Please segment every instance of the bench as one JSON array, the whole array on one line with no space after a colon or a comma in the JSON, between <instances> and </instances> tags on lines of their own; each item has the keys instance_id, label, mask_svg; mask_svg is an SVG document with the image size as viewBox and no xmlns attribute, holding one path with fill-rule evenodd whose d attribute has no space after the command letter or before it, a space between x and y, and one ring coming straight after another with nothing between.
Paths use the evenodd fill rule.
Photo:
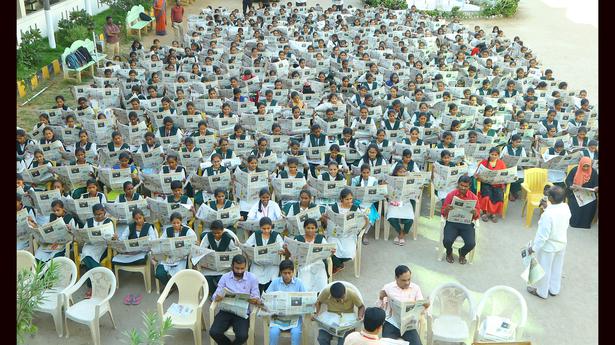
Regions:
<instances>
[{"instance_id":1,"label":"bench","mask_svg":"<svg viewBox=\"0 0 615 345\"><path fill-rule=\"evenodd\" d=\"M148 28L150 24L154 21L154 18L148 21L144 21L139 17L140 13L145 13L145 8L141 5L133 6L126 16L126 26L128 33L132 32L132 30L136 30L138 33L139 40L141 40L141 30Z\"/></svg>"},{"instance_id":2,"label":"bench","mask_svg":"<svg viewBox=\"0 0 615 345\"><path fill-rule=\"evenodd\" d=\"M81 72L89 67L91 71L93 78L94 74L94 66L101 62L106 58L106 54L97 52L95 48L95 43L88 39L83 40L78 40L72 43L70 47L65 48L64 52L61 56L61 61L65 79L69 77L69 72L76 72L78 82L81 82ZM70 69L66 63L66 57L70 54L76 51L79 47L85 47L88 51L92 57L92 61L91 61L84 65L75 69Z\"/></svg>"}]
</instances>

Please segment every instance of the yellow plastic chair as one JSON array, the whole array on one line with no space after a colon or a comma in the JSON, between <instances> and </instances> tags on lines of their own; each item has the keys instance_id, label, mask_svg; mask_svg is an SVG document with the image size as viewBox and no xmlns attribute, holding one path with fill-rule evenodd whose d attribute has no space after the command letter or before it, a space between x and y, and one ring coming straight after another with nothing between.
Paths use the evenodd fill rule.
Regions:
<instances>
[{"instance_id":1,"label":"yellow plastic chair","mask_svg":"<svg viewBox=\"0 0 615 345\"><path fill-rule=\"evenodd\" d=\"M510 183L509 183L507 184L506 185L503 200L502 220L503 219L505 219L509 202L510 187ZM477 180L477 193L480 192L481 188L481 182Z\"/></svg>"},{"instance_id":2,"label":"yellow plastic chair","mask_svg":"<svg viewBox=\"0 0 615 345\"><path fill-rule=\"evenodd\" d=\"M524 171L524 182L520 185L526 194L526 196L522 210L522 218L525 211L526 215L526 227L530 227L532 220L533 213L539 206L540 201L543 197L544 189L546 185L552 186L552 183L548 182L548 178L547 169L537 168L531 168Z\"/></svg>"},{"instance_id":3,"label":"yellow plastic chair","mask_svg":"<svg viewBox=\"0 0 615 345\"><path fill-rule=\"evenodd\" d=\"M80 270L81 258L79 249L79 245L78 241L74 241L73 248L74 260L77 267L77 277L80 277ZM110 270L112 270L112 264L113 252L110 246L107 246L107 256L100 262L101 266L108 268ZM117 220L111 217L115 229L117 232Z\"/></svg>"},{"instance_id":4,"label":"yellow plastic chair","mask_svg":"<svg viewBox=\"0 0 615 345\"><path fill-rule=\"evenodd\" d=\"M189 329L193 331L195 344L202 345L202 331L205 327L203 315L203 306L209 295L209 287L204 275L195 270L189 269L185 269L172 276L161 295L157 301L157 308L158 314L162 319L171 318L173 327L180 329ZM189 315L178 315L174 313L164 312L163 304L170 292L171 287L176 284L179 295L177 304L185 307L189 307L191 311Z\"/></svg>"}]
</instances>

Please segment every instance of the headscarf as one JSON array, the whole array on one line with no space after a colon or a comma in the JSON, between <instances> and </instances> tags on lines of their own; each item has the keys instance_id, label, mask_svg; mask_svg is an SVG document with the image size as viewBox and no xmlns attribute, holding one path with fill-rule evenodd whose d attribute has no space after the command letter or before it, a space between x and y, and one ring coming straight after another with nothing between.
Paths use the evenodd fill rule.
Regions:
<instances>
[{"instance_id":1,"label":"headscarf","mask_svg":"<svg viewBox=\"0 0 615 345\"><path fill-rule=\"evenodd\" d=\"M579 164L573 180L573 184L576 185L581 186L589 181L591 177L592 173L592 162L591 158L587 157L582 157L579 162ZM584 171L582 167L587 164L591 165L590 166L589 170L585 171Z\"/></svg>"}]
</instances>

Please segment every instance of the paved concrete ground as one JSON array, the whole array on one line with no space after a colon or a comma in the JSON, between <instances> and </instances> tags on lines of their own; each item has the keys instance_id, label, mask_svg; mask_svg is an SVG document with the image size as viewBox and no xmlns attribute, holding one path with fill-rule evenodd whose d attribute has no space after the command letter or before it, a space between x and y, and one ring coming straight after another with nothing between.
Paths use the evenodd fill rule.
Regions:
<instances>
[{"instance_id":1,"label":"paved concrete ground","mask_svg":"<svg viewBox=\"0 0 615 345\"><path fill-rule=\"evenodd\" d=\"M368 305L374 305L380 286L394 279L393 270L397 264L407 264L413 271L413 281L420 285L426 297L438 284L453 281L463 284L472 292L476 305L485 290L495 285L508 285L520 291L528 303L529 319L525 334L536 345L597 344L598 292L598 230L595 224L591 230L570 229L564 271L561 295L545 301L528 294L520 275L522 268L519 256L519 249L534 237L537 214L530 230L523 227L520 202L510 203L507 219L496 224L491 223L483 224L478 240L479 250L474 264L464 266L437 261L435 249L439 236L439 216L431 219L421 216L418 241L409 241L405 247L397 247L390 241L374 241L372 233L370 244L363 249L361 278L355 279L350 267L335 276L336 280L346 280L358 286ZM591 100L597 100L597 31L594 27L572 23L565 16L565 10L549 8L538 0L521 0L518 17L508 19L471 21L487 28L498 24L508 36L519 35L557 75L568 81L572 88L588 88ZM127 293L143 293L143 282L141 276L136 274L120 273L121 287L110 303L119 329L113 330L109 319L103 319L100 329L102 344L114 345L125 341L124 331L142 326L141 312L156 310L157 293L145 294L141 306L124 306L121 301ZM44 315L34 320L39 329L37 336L27 339L28 344L56 344L79 345L92 343L88 328L74 323L69 324L71 335L69 339L57 338L51 317ZM187 8L187 13L193 13L210 4L214 6L224 5L239 9L240 1L217 1L196 2ZM193 344L191 331L173 330L167 344ZM262 344L262 324L257 320L255 345ZM169 297L168 303L177 302L177 292ZM172 33L162 38L163 44L172 40ZM345 0L346 4L358 5L360 0ZM149 36L143 40L149 45L154 36ZM208 344L209 339L204 331L204 344ZM316 0L308 0L308 5L316 4Z\"/></svg>"}]
</instances>

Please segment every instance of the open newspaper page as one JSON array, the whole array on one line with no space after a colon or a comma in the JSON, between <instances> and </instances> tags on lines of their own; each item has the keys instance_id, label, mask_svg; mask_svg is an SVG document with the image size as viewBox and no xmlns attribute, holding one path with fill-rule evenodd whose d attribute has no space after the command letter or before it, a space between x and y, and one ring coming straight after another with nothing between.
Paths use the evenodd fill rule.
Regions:
<instances>
[{"instance_id":1,"label":"open newspaper page","mask_svg":"<svg viewBox=\"0 0 615 345\"><path fill-rule=\"evenodd\" d=\"M29 240L30 237L29 226L27 218L29 217L28 210L24 208L17 212L17 241L22 241Z\"/></svg>"},{"instance_id":2,"label":"open newspaper page","mask_svg":"<svg viewBox=\"0 0 615 345\"><path fill-rule=\"evenodd\" d=\"M339 195L342 189L346 187L346 180L336 181L325 181L315 178L310 174L308 176L308 187L318 198L335 199L339 198Z\"/></svg>"},{"instance_id":3,"label":"open newspaper page","mask_svg":"<svg viewBox=\"0 0 615 345\"><path fill-rule=\"evenodd\" d=\"M505 155L501 158L507 167L512 167L516 166L518 168L531 167L535 167L539 165L538 157L526 157L507 155Z\"/></svg>"},{"instance_id":4,"label":"open newspaper page","mask_svg":"<svg viewBox=\"0 0 615 345\"><path fill-rule=\"evenodd\" d=\"M225 171L225 172L210 176L200 176L192 173L189 177L189 181L195 190L201 190L206 191L212 195L217 188L223 188L227 191L231 185L231 175L229 170Z\"/></svg>"},{"instance_id":5,"label":"open newspaper page","mask_svg":"<svg viewBox=\"0 0 615 345\"><path fill-rule=\"evenodd\" d=\"M46 224L42 226L35 228L31 228L34 233L35 237L40 244L43 249L47 249L48 245L59 244L64 244L73 240L73 236L68 230L68 228L63 219L64 218L59 218L51 222Z\"/></svg>"},{"instance_id":6,"label":"open newspaper page","mask_svg":"<svg viewBox=\"0 0 615 345\"><path fill-rule=\"evenodd\" d=\"M420 300L413 302L403 302L389 297L389 302L392 312L392 318L388 320L388 321L399 329L401 334L403 334L409 330L417 329L420 318L425 310L424 304L428 303L428 300Z\"/></svg>"},{"instance_id":7,"label":"open newspaper page","mask_svg":"<svg viewBox=\"0 0 615 345\"><path fill-rule=\"evenodd\" d=\"M146 199L150 212L150 219L159 221L163 224L168 224L170 216L173 212L179 212L184 220L190 219L192 216L191 206L187 204L173 203L167 203L169 202L150 198L149 197Z\"/></svg>"},{"instance_id":8,"label":"open newspaper page","mask_svg":"<svg viewBox=\"0 0 615 345\"><path fill-rule=\"evenodd\" d=\"M51 169L66 186L71 189L75 189L81 187L85 187L87 182L90 178L91 166L88 164L79 164L77 165L66 165L54 167Z\"/></svg>"},{"instance_id":9,"label":"open newspaper page","mask_svg":"<svg viewBox=\"0 0 615 345\"><path fill-rule=\"evenodd\" d=\"M245 172L239 169L235 170L235 179L237 183L234 184L236 195L239 199L246 200L253 200L258 199L258 194L261 189L269 187L269 171L255 172Z\"/></svg>"},{"instance_id":10,"label":"open newspaper page","mask_svg":"<svg viewBox=\"0 0 615 345\"><path fill-rule=\"evenodd\" d=\"M105 210L112 216L117 219L118 223L126 224L132 222L132 212L136 209L140 209L144 214L145 219L150 219L150 212L146 198L142 198L138 200L123 202L105 203Z\"/></svg>"},{"instance_id":11,"label":"open newspaper page","mask_svg":"<svg viewBox=\"0 0 615 345\"><path fill-rule=\"evenodd\" d=\"M289 235L289 236L296 235L304 235L304 230L303 225L306 220L310 218L317 220L319 228L321 226L320 219L322 215L320 205L300 211L299 213L292 216L286 216L286 225Z\"/></svg>"},{"instance_id":12,"label":"open newspaper page","mask_svg":"<svg viewBox=\"0 0 615 345\"><path fill-rule=\"evenodd\" d=\"M164 159L162 155L163 152L161 146L144 153L134 153L133 158L136 164L142 169L155 169L159 168L162 163L163 163Z\"/></svg>"},{"instance_id":13,"label":"open newspaper page","mask_svg":"<svg viewBox=\"0 0 615 345\"><path fill-rule=\"evenodd\" d=\"M358 319L356 313L341 313L341 314L325 311L318 315L316 321L319 326L319 328L324 330L330 334L339 337L343 337L347 332L361 327L362 321Z\"/></svg>"},{"instance_id":14,"label":"open newspaper page","mask_svg":"<svg viewBox=\"0 0 615 345\"><path fill-rule=\"evenodd\" d=\"M243 252L248 258L250 262L255 263L261 265L273 265L277 266L280 262L280 244L275 243L258 246L250 246L243 244L239 244L239 246Z\"/></svg>"},{"instance_id":15,"label":"open newspaper page","mask_svg":"<svg viewBox=\"0 0 615 345\"><path fill-rule=\"evenodd\" d=\"M123 190L123 184L128 181L132 181L132 176L130 168L119 169L101 168L98 171L98 175L102 183L109 188L113 190Z\"/></svg>"},{"instance_id":16,"label":"open newspaper page","mask_svg":"<svg viewBox=\"0 0 615 345\"><path fill-rule=\"evenodd\" d=\"M386 183L381 185L371 186L354 186L350 187L351 190L354 196L357 200L361 200L363 203L373 203L378 202L385 199L385 197L388 193L388 189Z\"/></svg>"},{"instance_id":17,"label":"open newspaper page","mask_svg":"<svg viewBox=\"0 0 615 345\"><path fill-rule=\"evenodd\" d=\"M54 177L52 173L52 168L45 164L37 167L23 170L22 175L24 182L28 183L37 184L43 184L49 181L53 180Z\"/></svg>"},{"instance_id":18,"label":"open newspaper page","mask_svg":"<svg viewBox=\"0 0 615 345\"><path fill-rule=\"evenodd\" d=\"M385 165L371 166L370 164L370 175L372 176L380 181L384 180L385 178L388 174L390 166ZM352 165L351 167L352 175L355 176L360 176L361 174L361 168L360 166Z\"/></svg>"},{"instance_id":19,"label":"open newspaper page","mask_svg":"<svg viewBox=\"0 0 615 345\"><path fill-rule=\"evenodd\" d=\"M473 217L472 210L475 208L477 200L463 200L455 196L451 204L454 208L448 212L447 221L452 222L466 224L471 224Z\"/></svg>"},{"instance_id":20,"label":"open newspaper page","mask_svg":"<svg viewBox=\"0 0 615 345\"><path fill-rule=\"evenodd\" d=\"M581 152L577 152L564 156L559 156L552 157L546 161L541 164L541 168L559 170L565 170L570 165L577 165L582 155Z\"/></svg>"},{"instance_id":21,"label":"open newspaper page","mask_svg":"<svg viewBox=\"0 0 615 345\"><path fill-rule=\"evenodd\" d=\"M342 214L334 212L328 207L325 214L328 216L327 222L333 225L327 228L331 229L329 235L335 237L346 237L358 234L365 225L366 223L366 217L364 213L359 211L350 211L345 214Z\"/></svg>"},{"instance_id":22,"label":"open newspaper page","mask_svg":"<svg viewBox=\"0 0 615 345\"><path fill-rule=\"evenodd\" d=\"M94 197L75 199L68 197L61 197L64 204L66 211L72 214L76 217L83 223L89 218L93 217L94 215L92 210L92 206L100 203L100 199L96 196Z\"/></svg>"},{"instance_id":23,"label":"open newspaper page","mask_svg":"<svg viewBox=\"0 0 615 345\"><path fill-rule=\"evenodd\" d=\"M417 176L407 175L405 176L386 176L386 181L388 185L388 192L389 200L394 201L404 201L408 202L411 200L418 200L421 196L426 176L419 175Z\"/></svg>"},{"instance_id":24,"label":"open newspaper page","mask_svg":"<svg viewBox=\"0 0 615 345\"><path fill-rule=\"evenodd\" d=\"M537 260L535 256L532 255L529 261L524 270L521 274L521 278L530 286L534 285L543 278L545 274L544 270L541 266Z\"/></svg>"},{"instance_id":25,"label":"open newspaper page","mask_svg":"<svg viewBox=\"0 0 615 345\"><path fill-rule=\"evenodd\" d=\"M467 165L464 165L452 167L445 166L440 164L436 162L433 165L434 176L433 181L435 189L438 190L450 191L456 188L459 177L467 173L468 170Z\"/></svg>"},{"instance_id":26,"label":"open newspaper page","mask_svg":"<svg viewBox=\"0 0 615 345\"><path fill-rule=\"evenodd\" d=\"M139 238L123 240L112 240L109 245L115 250L120 253L133 253L146 252L150 250L151 246L149 237L141 237Z\"/></svg>"},{"instance_id":27,"label":"open newspaper page","mask_svg":"<svg viewBox=\"0 0 615 345\"><path fill-rule=\"evenodd\" d=\"M217 252L211 249L201 247L196 245L191 247L191 260L193 265L199 268L223 273L229 271L231 267L231 263L233 256L241 254L241 249L237 248L231 251Z\"/></svg>"},{"instance_id":28,"label":"open newspaper page","mask_svg":"<svg viewBox=\"0 0 615 345\"><path fill-rule=\"evenodd\" d=\"M32 200L37 214L47 215L52 213L51 203L55 200L59 200L62 198L61 194L59 190L55 189L48 191L36 191L32 188L28 193Z\"/></svg>"},{"instance_id":29,"label":"open newspaper page","mask_svg":"<svg viewBox=\"0 0 615 345\"><path fill-rule=\"evenodd\" d=\"M218 220L222 222L225 227L228 227L235 224L240 218L240 209L239 205L234 205L229 208L215 210L205 203L200 206L200 207L196 214L196 217L204 222L206 227L209 227L213 221Z\"/></svg>"},{"instance_id":30,"label":"open newspaper page","mask_svg":"<svg viewBox=\"0 0 615 345\"><path fill-rule=\"evenodd\" d=\"M506 184L514 182L518 179L517 174L517 167L515 166L505 169L494 170L490 170L481 164L478 168L476 175L478 175L482 181L491 184Z\"/></svg>"},{"instance_id":31,"label":"open newspaper page","mask_svg":"<svg viewBox=\"0 0 615 345\"><path fill-rule=\"evenodd\" d=\"M46 160L57 161L61 159L62 157L61 151L63 151L63 144L61 140L57 140L53 142L48 144L28 144L25 150L33 155L35 151L40 150L44 155Z\"/></svg>"},{"instance_id":32,"label":"open newspaper page","mask_svg":"<svg viewBox=\"0 0 615 345\"><path fill-rule=\"evenodd\" d=\"M163 264L174 264L181 260L185 259L191 252L191 248L196 244L196 237L192 236L179 236L181 237L163 238L150 241L150 244L153 257L159 262Z\"/></svg>"},{"instance_id":33,"label":"open newspaper page","mask_svg":"<svg viewBox=\"0 0 615 345\"><path fill-rule=\"evenodd\" d=\"M79 242L98 245L107 243L111 240L115 232L114 226L113 222L109 222L98 226L80 229L77 230L77 238Z\"/></svg>"},{"instance_id":34,"label":"open newspaper page","mask_svg":"<svg viewBox=\"0 0 615 345\"><path fill-rule=\"evenodd\" d=\"M330 243L312 244L299 241L286 237L284 242L287 244L287 248L291 255L291 259L298 264L299 267L304 267L316 262L324 260L331 256L331 251L337 248L335 243Z\"/></svg>"},{"instance_id":35,"label":"open newspaper page","mask_svg":"<svg viewBox=\"0 0 615 345\"><path fill-rule=\"evenodd\" d=\"M226 288L224 290L224 298L219 303L219 307L220 309L246 319L248 318L248 313L250 294L248 293L237 293L233 292Z\"/></svg>"},{"instance_id":36,"label":"open newspaper page","mask_svg":"<svg viewBox=\"0 0 615 345\"><path fill-rule=\"evenodd\" d=\"M273 188L275 192L276 196L280 200L297 200L301 191L306 184L306 180L303 178L275 178L271 180Z\"/></svg>"},{"instance_id":37,"label":"open newspaper page","mask_svg":"<svg viewBox=\"0 0 615 345\"><path fill-rule=\"evenodd\" d=\"M596 200L596 196L593 188L590 188L578 187L573 189L573 193L577 202L579 207L582 207Z\"/></svg>"},{"instance_id":38,"label":"open newspaper page","mask_svg":"<svg viewBox=\"0 0 615 345\"><path fill-rule=\"evenodd\" d=\"M265 293L261 296L265 307L259 310L259 315L272 315L271 324L276 326L282 330L286 330L298 326L298 321L301 315L314 313L315 309L315 305L317 298L317 292L288 292L279 291L270 293Z\"/></svg>"},{"instance_id":39,"label":"open newspaper page","mask_svg":"<svg viewBox=\"0 0 615 345\"><path fill-rule=\"evenodd\" d=\"M248 220L244 221L237 222L238 228L245 230L245 231L254 232L261 229L260 228L259 221L257 220ZM274 230L278 232L278 233L282 233L286 224L286 222L283 218L272 222L273 223L272 230Z\"/></svg>"},{"instance_id":40,"label":"open newspaper page","mask_svg":"<svg viewBox=\"0 0 615 345\"><path fill-rule=\"evenodd\" d=\"M156 174L142 173L140 174L143 185L145 188L154 193L168 194L172 194L171 183L174 181L182 181L185 177L183 172L170 172L168 173L160 173Z\"/></svg>"}]
</instances>

